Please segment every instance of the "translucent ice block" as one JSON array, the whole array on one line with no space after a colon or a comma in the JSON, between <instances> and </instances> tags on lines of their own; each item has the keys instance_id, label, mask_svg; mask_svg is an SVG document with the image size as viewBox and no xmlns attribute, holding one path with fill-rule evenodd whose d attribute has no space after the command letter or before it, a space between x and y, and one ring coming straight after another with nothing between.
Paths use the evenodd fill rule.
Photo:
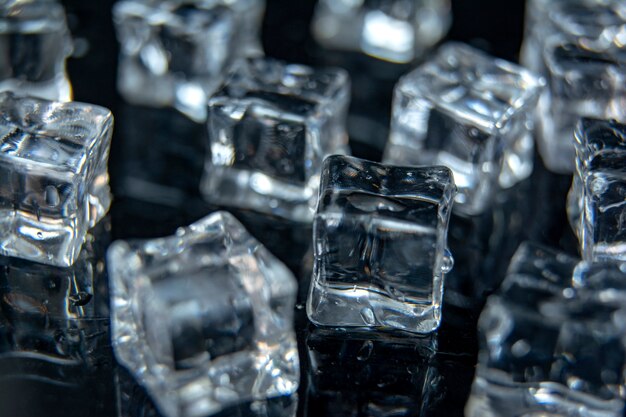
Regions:
<instances>
[{"instance_id":1,"label":"translucent ice block","mask_svg":"<svg viewBox=\"0 0 626 417\"><path fill-rule=\"evenodd\" d=\"M435 330L440 325L444 275L452 268L452 258L447 249L447 233L451 207L456 189L450 170L444 167L431 167L419 168L387 166L351 157L331 156L324 161L319 202L314 222L314 271L307 304L308 317L316 324L330 326L388 327L412 332L425 333Z\"/></svg>"},{"instance_id":2,"label":"translucent ice block","mask_svg":"<svg viewBox=\"0 0 626 417\"><path fill-rule=\"evenodd\" d=\"M206 162L202 190L208 201L218 204L250 209L297 221L311 221L316 200L322 161L326 155L347 153L346 115L349 101L349 80L346 72L339 69L315 69L268 59L250 59L240 63L228 79L224 87L210 99L208 124L211 155Z\"/></svg>"},{"instance_id":3,"label":"translucent ice block","mask_svg":"<svg viewBox=\"0 0 626 417\"><path fill-rule=\"evenodd\" d=\"M626 79L626 48L614 46L609 47L601 51L595 51L560 37L554 37L546 41L544 57L548 72L549 88L542 96L539 104L540 122L539 149L545 164L550 170L561 173L569 173L573 171L575 163L574 130L580 118L585 117L626 121L626 90L624 86Z\"/></svg>"},{"instance_id":4,"label":"translucent ice block","mask_svg":"<svg viewBox=\"0 0 626 417\"><path fill-rule=\"evenodd\" d=\"M116 4L113 11L114 19L121 47L118 88L126 100L132 103L156 106L173 106L196 121L203 121L206 117L206 102L209 95L215 91L222 81L229 66L237 57L251 53L260 53L260 43L257 39L265 4L263 0L123 0Z\"/></svg>"},{"instance_id":5,"label":"translucent ice block","mask_svg":"<svg viewBox=\"0 0 626 417\"><path fill-rule=\"evenodd\" d=\"M114 346L117 357L147 389L162 412L171 417L201 417L218 411L229 405L248 400L291 394L297 390L299 378L299 364L293 324L296 282L289 270L247 232L233 216L226 212L216 212L177 232L175 236L145 241L121 241L113 243L108 253L108 261L112 292L112 327Z\"/></svg>"},{"instance_id":6,"label":"translucent ice block","mask_svg":"<svg viewBox=\"0 0 626 417\"><path fill-rule=\"evenodd\" d=\"M481 346L476 374L470 398L466 407L466 417L522 416L539 415L589 417L622 417L624 410L624 396L623 389L626 359L624 340L624 298L612 301L601 295L592 285L575 287L572 280L577 260L562 253L527 244L519 249L513 260L507 276L499 293L490 297L479 320L479 339Z\"/></svg>"},{"instance_id":7,"label":"translucent ice block","mask_svg":"<svg viewBox=\"0 0 626 417\"><path fill-rule=\"evenodd\" d=\"M626 125L611 121L592 119L582 119L578 125L575 134L576 156L576 166L572 187L568 196L568 217L579 239L582 256L587 261L606 259L626 261L626 229L623 224L626 217L626 151Z\"/></svg>"},{"instance_id":8,"label":"translucent ice block","mask_svg":"<svg viewBox=\"0 0 626 417\"><path fill-rule=\"evenodd\" d=\"M401 63L409 62L420 56L429 48L435 44L446 34L451 20L449 0L321 0L317 5L314 16L312 30L317 41L327 48L334 49L358 51L383 60Z\"/></svg>"},{"instance_id":9,"label":"translucent ice block","mask_svg":"<svg viewBox=\"0 0 626 417\"><path fill-rule=\"evenodd\" d=\"M525 31L521 54L521 61L523 65L536 72L547 76L543 55L546 40L554 35L561 35L566 37L571 41L588 49L600 52L615 43L620 43L626 21L626 5L620 0L527 0L526 5Z\"/></svg>"},{"instance_id":10,"label":"translucent ice block","mask_svg":"<svg viewBox=\"0 0 626 417\"><path fill-rule=\"evenodd\" d=\"M544 81L526 70L508 62L490 57L464 44L450 43L443 46L433 58L402 78L395 88L390 136L383 159L385 163L404 165L447 165L453 172L458 190L455 209L466 214L478 214L488 206L499 182L501 186L508 187L527 177L532 171L533 142L532 137L533 115Z\"/></svg>"},{"instance_id":11,"label":"translucent ice block","mask_svg":"<svg viewBox=\"0 0 626 417\"><path fill-rule=\"evenodd\" d=\"M94 226L106 213L111 203L107 166L112 130L113 118L109 110L98 106L77 102L61 103L32 98L19 98L8 92L0 93L0 254L58 266L70 266L80 251L88 229Z\"/></svg>"},{"instance_id":12,"label":"translucent ice block","mask_svg":"<svg viewBox=\"0 0 626 417\"><path fill-rule=\"evenodd\" d=\"M71 86L65 70L65 61L72 51L72 45L63 7L52 1L22 1L10 0L0 2L0 52L3 58L0 64L0 91L13 91L20 94L29 95L57 101L69 101L72 97Z\"/></svg>"}]
</instances>

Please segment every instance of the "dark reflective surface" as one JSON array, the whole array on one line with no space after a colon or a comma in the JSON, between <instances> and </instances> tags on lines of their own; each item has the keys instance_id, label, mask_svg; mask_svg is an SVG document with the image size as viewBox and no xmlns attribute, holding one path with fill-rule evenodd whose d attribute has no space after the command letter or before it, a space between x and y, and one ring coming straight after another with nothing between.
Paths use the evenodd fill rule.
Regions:
<instances>
[{"instance_id":1,"label":"dark reflective surface","mask_svg":"<svg viewBox=\"0 0 626 417\"><path fill-rule=\"evenodd\" d=\"M110 169L115 200L107 221L98 227L76 266L69 271L0 258L0 416L18 417L25 416L155 417L159 415L146 393L114 359L111 348L108 315L107 280L103 257L107 244L116 238L165 236L216 209L202 201L198 189L204 158L205 129L172 110L138 107L122 103L115 91L117 48L110 20L111 1L68 0L69 23L77 43L74 59L68 64L77 100L105 105L114 111L116 122ZM486 296L498 288L512 254L522 240L530 239L575 253L576 243L565 218L565 198L571 178L547 173L538 161L533 177L509 190L502 191L489 211L475 218L452 217L448 241L456 265L447 278L442 325L437 334L423 339L404 334L351 333L317 328L309 324L303 307L311 274L310 228L244 211L234 212L244 225L296 274L300 283L296 320L302 369L301 387L297 396L245 404L224 411L220 416L287 417L292 416L461 416L473 377L477 349L476 322ZM264 26L264 44L268 55L300 63L341 65L352 71L354 91L349 125L354 155L379 161L388 127L391 91L396 79L409 68L344 54L329 54L316 48L307 32L313 1L270 0ZM522 1L507 2L458 0L453 2L454 22L449 38L470 42L507 59L515 59L522 35Z\"/></svg>"}]
</instances>

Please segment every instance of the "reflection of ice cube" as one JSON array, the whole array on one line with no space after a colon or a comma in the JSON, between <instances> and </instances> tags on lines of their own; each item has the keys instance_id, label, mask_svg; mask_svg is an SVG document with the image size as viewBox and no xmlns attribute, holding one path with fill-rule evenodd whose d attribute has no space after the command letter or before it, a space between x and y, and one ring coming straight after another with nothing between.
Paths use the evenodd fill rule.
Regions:
<instances>
[{"instance_id":1,"label":"reflection of ice cube","mask_svg":"<svg viewBox=\"0 0 626 417\"><path fill-rule=\"evenodd\" d=\"M70 55L72 47L63 7L55 2L49 1L11 1L0 4L0 53L3 58L0 67L0 91L12 91L21 94L59 101L69 101L72 96L71 87L65 69L65 60Z\"/></svg>"},{"instance_id":2,"label":"reflection of ice cube","mask_svg":"<svg viewBox=\"0 0 626 417\"><path fill-rule=\"evenodd\" d=\"M316 416L347 415L357 409L362 410L368 415L394 415L398 416L427 415L441 393L440 386L441 378L437 370L433 365L437 345L435 336L431 335L417 338L399 336L391 333L353 332L338 332L332 329L312 328L306 340L307 356L311 368L306 391L307 416Z\"/></svg>"},{"instance_id":3,"label":"reflection of ice cube","mask_svg":"<svg viewBox=\"0 0 626 417\"><path fill-rule=\"evenodd\" d=\"M314 36L323 46L333 49L356 50L377 58L393 62L406 63L414 60L440 40L448 30L450 19L450 6L448 0L321 0L316 8L312 27Z\"/></svg>"},{"instance_id":4,"label":"reflection of ice cube","mask_svg":"<svg viewBox=\"0 0 626 417\"><path fill-rule=\"evenodd\" d=\"M626 126L613 121L590 119L581 119L575 133L575 140L577 157L574 178L568 198L568 214L572 225L579 239L583 258L589 261L603 259L626 260L626 233L624 225L626 218L626 140Z\"/></svg>"},{"instance_id":5,"label":"reflection of ice cube","mask_svg":"<svg viewBox=\"0 0 626 417\"><path fill-rule=\"evenodd\" d=\"M300 65L291 65L268 59L252 59L241 63L229 78L224 87L209 100L209 137L211 154L205 165L206 171L202 186L203 193L210 202L225 205L251 209L298 221L311 221L312 207L316 202L320 168L323 158L328 155L347 152L347 138L345 122L349 98L349 78L342 69L314 69Z\"/></svg>"},{"instance_id":6,"label":"reflection of ice cube","mask_svg":"<svg viewBox=\"0 0 626 417\"><path fill-rule=\"evenodd\" d=\"M75 102L65 103L51 102L39 99L15 97L12 93L1 93L0 98L0 180L0 253L43 263L60 266L70 266L78 255L88 229L96 224L108 210L111 200L108 182L107 163L112 131L112 116L109 110L98 106Z\"/></svg>"},{"instance_id":7,"label":"reflection of ice cube","mask_svg":"<svg viewBox=\"0 0 626 417\"><path fill-rule=\"evenodd\" d=\"M248 53L256 53L260 50L258 33L264 8L263 0L210 1L178 0L125 0L117 3L114 8L114 18L121 49L118 89L130 103L158 106L173 106L198 122L206 119L206 99L220 84L229 66L235 58Z\"/></svg>"},{"instance_id":8,"label":"reflection of ice cube","mask_svg":"<svg viewBox=\"0 0 626 417\"><path fill-rule=\"evenodd\" d=\"M444 274L451 268L452 260L446 245L449 216L455 189L450 170L444 167L412 168L392 167L344 156L331 156L326 159L323 168L319 203L314 223L314 272L307 307L308 316L314 323L333 326L363 326L396 328L408 331L424 333L434 330L439 326Z\"/></svg>"},{"instance_id":9,"label":"reflection of ice cube","mask_svg":"<svg viewBox=\"0 0 626 417\"><path fill-rule=\"evenodd\" d=\"M576 260L564 254L525 243L517 252L499 293L489 298L479 322L479 337L481 345L479 361L471 395L466 408L466 415L471 417L523 415L622 416L624 409L623 389L626 359L624 341L624 293L612 299L600 292L610 280L599 284L596 266L589 270L588 265L582 264L576 267ZM623 271L603 265L598 270L618 272L622 282L626 277Z\"/></svg>"},{"instance_id":10,"label":"reflection of ice cube","mask_svg":"<svg viewBox=\"0 0 626 417\"><path fill-rule=\"evenodd\" d=\"M445 165L452 169L459 192L456 198L458 211L468 214L481 213L489 204L497 186L510 187L532 173L532 114L543 85L543 80L522 68L502 60L492 58L468 46L452 43L442 47L435 57L401 79L395 88L390 138L385 151L384 162L401 165Z\"/></svg>"},{"instance_id":11,"label":"reflection of ice cube","mask_svg":"<svg viewBox=\"0 0 626 417\"><path fill-rule=\"evenodd\" d=\"M172 416L202 416L241 401L291 394L297 389L299 376L298 358L293 327L293 306L295 301L296 283L289 270L248 234L241 224L226 212L217 212L177 232L176 236L146 241L113 243L108 256L112 290L113 336L117 357L148 390L161 410Z\"/></svg>"}]
</instances>

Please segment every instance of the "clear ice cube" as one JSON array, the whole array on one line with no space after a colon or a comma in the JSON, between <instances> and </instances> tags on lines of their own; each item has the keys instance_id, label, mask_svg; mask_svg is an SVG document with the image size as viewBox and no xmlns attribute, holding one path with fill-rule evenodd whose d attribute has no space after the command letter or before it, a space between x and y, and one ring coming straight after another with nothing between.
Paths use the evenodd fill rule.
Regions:
<instances>
[{"instance_id":1,"label":"clear ice cube","mask_svg":"<svg viewBox=\"0 0 626 417\"><path fill-rule=\"evenodd\" d=\"M322 160L326 155L347 153L346 117L349 100L349 77L343 69L316 69L269 59L250 59L241 62L232 73L223 88L209 100L209 131L210 155L206 162L202 190L208 201L222 205L251 209L296 221L311 222L316 201Z\"/></svg>"},{"instance_id":2,"label":"clear ice cube","mask_svg":"<svg viewBox=\"0 0 626 417\"><path fill-rule=\"evenodd\" d=\"M382 162L400 165L446 165L452 170L459 192L456 197L455 210L465 214L478 214L488 206L497 186L509 187L529 176L532 171L533 142L532 137L533 115L544 81L521 67L499 59L492 58L469 46L456 43L449 43L441 47L433 58L402 78L395 88L390 136Z\"/></svg>"},{"instance_id":3,"label":"clear ice cube","mask_svg":"<svg viewBox=\"0 0 626 417\"><path fill-rule=\"evenodd\" d=\"M355 158L336 155L324 160L319 201L314 223L314 270L306 310L311 321L319 325L343 327L384 327L419 333L434 331L440 324L444 275L452 268L452 258L447 249L447 233L451 208L456 190L450 170L445 167L427 167L423 168L387 166Z\"/></svg>"},{"instance_id":4,"label":"clear ice cube","mask_svg":"<svg viewBox=\"0 0 626 417\"><path fill-rule=\"evenodd\" d=\"M218 88L232 62L238 57L251 53L260 54L260 43L257 39L265 4L262 0L125 0L114 5L113 14L121 49L119 68L118 89L126 100L132 103L156 106L172 106L196 121L206 120L206 104L208 96Z\"/></svg>"},{"instance_id":5,"label":"clear ice cube","mask_svg":"<svg viewBox=\"0 0 626 417\"><path fill-rule=\"evenodd\" d=\"M626 360L624 340L624 297L610 301L590 285L586 288L573 286L574 271L578 269L576 259L565 254L526 243L517 251L500 292L489 298L479 320L479 339L481 346L476 374L466 412L467 417L487 417L521 415L563 415L581 417L609 416L622 417L624 410L623 388Z\"/></svg>"},{"instance_id":6,"label":"clear ice cube","mask_svg":"<svg viewBox=\"0 0 626 417\"><path fill-rule=\"evenodd\" d=\"M521 53L521 61L524 66L543 75L547 75L543 56L546 40L554 35L565 36L571 41L592 50L599 51L604 50L615 42L620 42L626 17L626 7L622 0L569 0L565 1L543 0L527 0L526 5L525 33Z\"/></svg>"},{"instance_id":7,"label":"clear ice cube","mask_svg":"<svg viewBox=\"0 0 626 417\"><path fill-rule=\"evenodd\" d=\"M114 346L117 357L147 389L162 412L171 417L199 417L216 412L229 405L248 400L291 394L298 388L299 364L293 325L296 282L290 271L246 231L234 217L226 212L216 212L177 232L175 236L143 241L115 241L107 253L112 295L112 327Z\"/></svg>"},{"instance_id":8,"label":"clear ice cube","mask_svg":"<svg viewBox=\"0 0 626 417\"><path fill-rule=\"evenodd\" d=\"M20 94L33 96L56 101L69 101L72 97L72 90L66 73L65 62L72 50L71 38L67 27L64 7L52 1L5 1L0 4L0 48L3 58L0 67L0 91L13 91Z\"/></svg>"},{"instance_id":9,"label":"clear ice cube","mask_svg":"<svg viewBox=\"0 0 626 417\"><path fill-rule=\"evenodd\" d=\"M99 106L75 102L62 103L33 98L18 97L9 92L0 93L0 254L58 266L70 266L78 255L88 229L94 226L106 213L111 203L107 166L112 130L113 118L109 110Z\"/></svg>"},{"instance_id":10,"label":"clear ice cube","mask_svg":"<svg viewBox=\"0 0 626 417\"><path fill-rule=\"evenodd\" d=\"M549 87L541 97L539 107L539 149L547 169L561 173L570 173L574 170L575 159L574 130L580 118L585 117L626 121L626 91L623 86L626 81L626 47L611 46L601 51L596 51L557 36L546 40L544 55L548 73Z\"/></svg>"},{"instance_id":11,"label":"clear ice cube","mask_svg":"<svg viewBox=\"0 0 626 417\"><path fill-rule=\"evenodd\" d=\"M578 237L583 258L589 261L607 259L626 261L626 229L623 224L626 214L626 202L624 198L626 194L626 125L611 121L584 118L579 122L575 133L576 159L576 167L567 205L568 215L574 230Z\"/></svg>"},{"instance_id":12,"label":"clear ice cube","mask_svg":"<svg viewBox=\"0 0 626 417\"><path fill-rule=\"evenodd\" d=\"M429 48L436 44L446 34L451 21L450 4L448 0L322 0L317 4L313 20L312 32L318 42L329 49L358 51L383 60L400 63L410 62L419 57Z\"/></svg>"}]
</instances>

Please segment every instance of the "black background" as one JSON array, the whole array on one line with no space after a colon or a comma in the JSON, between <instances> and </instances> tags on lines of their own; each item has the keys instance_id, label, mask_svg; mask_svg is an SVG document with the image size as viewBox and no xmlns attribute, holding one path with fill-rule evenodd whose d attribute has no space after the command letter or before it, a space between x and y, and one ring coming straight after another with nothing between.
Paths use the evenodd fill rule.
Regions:
<instances>
[{"instance_id":1,"label":"black background","mask_svg":"<svg viewBox=\"0 0 626 417\"><path fill-rule=\"evenodd\" d=\"M485 297L497 287L513 252L522 240L534 240L575 253L576 244L565 219L564 202L571 178L547 173L538 158L533 176L510 190L501 190L488 213L470 219L453 216L448 240L456 264L446 283L442 328L434 335L422 339L398 334L348 333L315 328L309 324L302 308L310 274L310 229L246 212L235 213L258 239L262 241L299 276L300 289L296 323L302 367L301 387L297 397L298 416L461 416L470 389L477 354L476 321ZM114 111L116 124L110 164L111 180L115 201L93 248L99 261L111 239L164 236L216 209L204 203L197 192L204 156L205 129L172 110L143 108L124 103L115 92L118 47L111 20L111 0L66 0L68 21L76 43L75 56L67 62L76 100L103 105ZM17 320L0 310L0 365L0 417L87 416L158 416L141 387L137 386L127 372L115 364L110 347L106 306L106 271L101 272L92 302L102 303L97 317L85 321L96 347L78 346L83 366L11 360L11 334L30 322ZM409 70L410 66L388 64L350 54L322 51L310 37L309 26L315 2L310 0L268 0L262 35L266 55L288 61L316 65L339 65L348 68L353 79L353 98L349 127L354 155L379 160L387 132L392 88L398 76ZM524 3L520 0L457 0L452 2L453 23L447 38L470 43L501 58L517 61L523 30ZM248 404L225 411L222 416L252 415L285 416L293 398L269 401L265 413L253 414ZM12 291L0 285L0 296ZM46 330L55 325L46 321Z\"/></svg>"}]
</instances>

